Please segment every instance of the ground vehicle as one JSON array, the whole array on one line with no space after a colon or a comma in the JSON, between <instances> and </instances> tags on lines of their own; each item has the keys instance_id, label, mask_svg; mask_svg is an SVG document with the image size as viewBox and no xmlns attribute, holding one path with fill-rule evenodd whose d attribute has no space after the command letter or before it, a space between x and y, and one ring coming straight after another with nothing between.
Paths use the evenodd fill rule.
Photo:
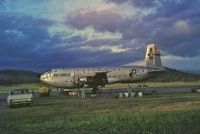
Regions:
<instances>
[{"instance_id":1,"label":"ground vehicle","mask_svg":"<svg viewBox=\"0 0 200 134\"><path fill-rule=\"evenodd\" d=\"M200 87L196 87L195 89L195 87L191 89L191 92L194 93L200 93Z\"/></svg>"},{"instance_id":2,"label":"ground vehicle","mask_svg":"<svg viewBox=\"0 0 200 134\"><path fill-rule=\"evenodd\" d=\"M148 94L155 95L157 94L157 91L155 89L151 88L147 85L137 85L139 86L135 89L136 93L141 92L144 94Z\"/></svg>"},{"instance_id":3,"label":"ground vehicle","mask_svg":"<svg viewBox=\"0 0 200 134\"><path fill-rule=\"evenodd\" d=\"M25 104L30 105L33 103L33 94L28 91L30 90L26 89L12 89L12 91L11 89L7 98L7 102L10 108L11 107L15 105Z\"/></svg>"},{"instance_id":4,"label":"ground vehicle","mask_svg":"<svg viewBox=\"0 0 200 134\"><path fill-rule=\"evenodd\" d=\"M41 97L45 96L49 96L51 91L48 87L43 86L39 88L38 91L38 92Z\"/></svg>"}]
</instances>

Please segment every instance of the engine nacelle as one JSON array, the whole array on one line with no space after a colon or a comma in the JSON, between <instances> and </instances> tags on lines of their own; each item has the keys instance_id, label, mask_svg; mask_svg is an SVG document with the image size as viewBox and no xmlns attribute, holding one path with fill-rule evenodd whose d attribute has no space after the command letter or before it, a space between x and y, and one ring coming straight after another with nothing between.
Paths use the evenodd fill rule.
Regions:
<instances>
[{"instance_id":1,"label":"engine nacelle","mask_svg":"<svg viewBox=\"0 0 200 134\"><path fill-rule=\"evenodd\" d=\"M120 81L116 78L108 78L108 82L109 84Z\"/></svg>"}]
</instances>

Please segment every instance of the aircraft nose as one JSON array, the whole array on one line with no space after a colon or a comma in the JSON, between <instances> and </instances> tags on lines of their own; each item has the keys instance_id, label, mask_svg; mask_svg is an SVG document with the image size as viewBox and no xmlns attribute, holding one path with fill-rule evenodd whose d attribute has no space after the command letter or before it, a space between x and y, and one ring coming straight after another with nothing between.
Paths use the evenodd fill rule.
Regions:
<instances>
[{"instance_id":1,"label":"aircraft nose","mask_svg":"<svg viewBox=\"0 0 200 134\"><path fill-rule=\"evenodd\" d=\"M40 81L44 80L43 79L43 75L40 76Z\"/></svg>"},{"instance_id":2,"label":"aircraft nose","mask_svg":"<svg viewBox=\"0 0 200 134\"><path fill-rule=\"evenodd\" d=\"M45 78L44 79L44 74L40 76L40 81L43 82L44 82Z\"/></svg>"}]
</instances>

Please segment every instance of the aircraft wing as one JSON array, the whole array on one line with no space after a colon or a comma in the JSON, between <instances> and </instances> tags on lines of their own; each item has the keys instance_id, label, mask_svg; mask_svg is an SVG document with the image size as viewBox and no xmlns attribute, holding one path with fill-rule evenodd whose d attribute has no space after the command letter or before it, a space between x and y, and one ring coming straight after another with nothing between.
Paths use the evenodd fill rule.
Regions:
<instances>
[{"instance_id":1,"label":"aircraft wing","mask_svg":"<svg viewBox=\"0 0 200 134\"><path fill-rule=\"evenodd\" d=\"M96 72L92 75L83 76L79 78L81 84L84 84L89 86L87 87L91 87L106 86L104 85L108 83L107 77L106 73L107 75L107 72L99 71L97 72Z\"/></svg>"}]
</instances>

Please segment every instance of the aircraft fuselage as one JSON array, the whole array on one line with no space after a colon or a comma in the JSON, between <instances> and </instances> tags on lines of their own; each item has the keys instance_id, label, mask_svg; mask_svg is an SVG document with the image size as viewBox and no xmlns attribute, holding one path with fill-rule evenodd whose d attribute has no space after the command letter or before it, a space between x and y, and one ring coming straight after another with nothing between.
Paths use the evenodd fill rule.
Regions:
<instances>
[{"instance_id":1,"label":"aircraft fuselage","mask_svg":"<svg viewBox=\"0 0 200 134\"><path fill-rule=\"evenodd\" d=\"M93 77L98 74L104 75L102 78L105 84L117 82L121 82L125 81L130 82L144 80L150 77L149 72L161 71L161 69L159 68L150 67L136 66L125 66L123 67L109 67L89 68L84 68L64 69L51 69L53 70L47 72L42 75L41 76L41 81L42 81L52 86L64 88L73 88L75 84L79 84L79 83L83 84L85 83L86 85L89 80L88 78Z\"/></svg>"}]
</instances>

